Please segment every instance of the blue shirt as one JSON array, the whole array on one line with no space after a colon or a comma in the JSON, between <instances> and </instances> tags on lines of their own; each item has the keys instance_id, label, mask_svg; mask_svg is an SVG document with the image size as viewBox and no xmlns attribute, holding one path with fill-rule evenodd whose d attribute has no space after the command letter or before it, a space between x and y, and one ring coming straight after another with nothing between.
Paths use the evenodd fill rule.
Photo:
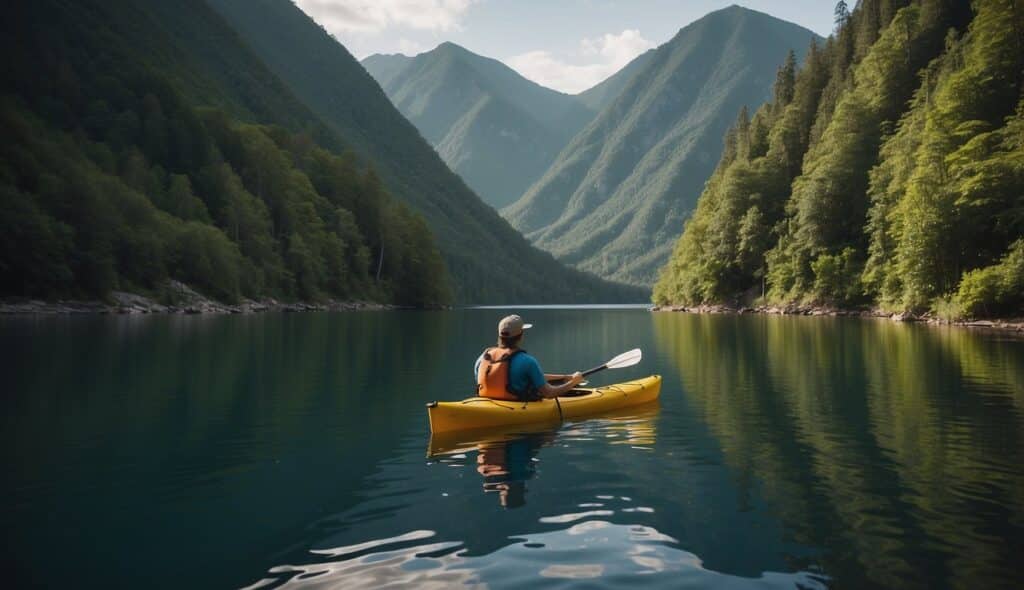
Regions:
<instances>
[{"instance_id":1,"label":"blue shirt","mask_svg":"<svg viewBox=\"0 0 1024 590\"><path fill-rule=\"evenodd\" d=\"M518 395L524 396L527 391L540 389L546 382L543 372L537 360L525 352L519 352L512 357L509 368L509 388ZM484 355L480 355L474 365L474 382L479 372L479 367Z\"/></svg>"}]
</instances>

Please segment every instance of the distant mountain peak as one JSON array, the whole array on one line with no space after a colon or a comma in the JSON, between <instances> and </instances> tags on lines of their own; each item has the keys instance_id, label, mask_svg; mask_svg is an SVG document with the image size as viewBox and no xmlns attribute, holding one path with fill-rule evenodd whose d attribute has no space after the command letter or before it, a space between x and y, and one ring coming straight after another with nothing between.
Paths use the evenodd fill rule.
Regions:
<instances>
[{"instance_id":1,"label":"distant mountain peak","mask_svg":"<svg viewBox=\"0 0 1024 590\"><path fill-rule=\"evenodd\" d=\"M744 103L752 110L768 99L777 68L791 48L801 54L815 34L804 27L737 5L714 11L684 26L671 40L645 55L627 76L619 76L610 93L605 82L582 94L581 101L599 98L606 101L596 118L569 143L541 178L502 213L519 231L561 260L604 277L642 285L652 284L656 271L668 257L673 242L722 152L722 136Z\"/></svg>"},{"instance_id":2,"label":"distant mountain peak","mask_svg":"<svg viewBox=\"0 0 1024 590\"><path fill-rule=\"evenodd\" d=\"M435 148L449 166L490 204L497 208L513 202L540 175L574 134L593 118L596 111L587 102L542 86L526 78L499 60L477 54L453 42L446 41L431 50L401 62L392 59L371 57L363 61L363 65L379 83L392 102Z\"/></svg>"},{"instance_id":3,"label":"distant mountain peak","mask_svg":"<svg viewBox=\"0 0 1024 590\"><path fill-rule=\"evenodd\" d=\"M684 26L679 30L681 32L693 26L725 19L754 19L796 27L805 28L765 12L753 9L737 4L732 5L716 10L712 11Z\"/></svg>"},{"instance_id":4,"label":"distant mountain peak","mask_svg":"<svg viewBox=\"0 0 1024 590\"><path fill-rule=\"evenodd\" d=\"M455 51L462 52L471 53L469 50L462 46L451 41L444 41L437 45L433 51Z\"/></svg>"}]
</instances>

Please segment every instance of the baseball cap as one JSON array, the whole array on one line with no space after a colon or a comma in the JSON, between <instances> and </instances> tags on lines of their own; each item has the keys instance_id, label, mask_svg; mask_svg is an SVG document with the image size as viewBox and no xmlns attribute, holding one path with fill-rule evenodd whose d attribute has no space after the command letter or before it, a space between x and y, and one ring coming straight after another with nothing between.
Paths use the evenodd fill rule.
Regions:
<instances>
[{"instance_id":1,"label":"baseball cap","mask_svg":"<svg viewBox=\"0 0 1024 590\"><path fill-rule=\"evenodd\" d=\"M498 325L498 331L500 336L505 337L512 337L520 335L524 330L532 327L532 324L526 324L519 315L511 315L502 319Z\"/></svg>"}]
</instances>

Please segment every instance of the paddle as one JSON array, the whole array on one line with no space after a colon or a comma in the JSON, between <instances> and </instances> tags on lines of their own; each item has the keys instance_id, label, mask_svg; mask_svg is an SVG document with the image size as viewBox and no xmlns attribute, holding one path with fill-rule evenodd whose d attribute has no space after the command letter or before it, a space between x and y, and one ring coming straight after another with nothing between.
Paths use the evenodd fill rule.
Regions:
<instances>
[{"instance_id":1,"label":"paddle","mask_svg":"<svg viewBox=\"0 0 1024 590\"><path fill-rule=\"evenodd\" d=\"M616 356L610 360L600 365L582 372L583 377L607 369L617 369L624 368L636 365L642 360L642 350L638 348L623 353ZM558 380L559 384L566 380Z\"/></svg>"}]
</instances>

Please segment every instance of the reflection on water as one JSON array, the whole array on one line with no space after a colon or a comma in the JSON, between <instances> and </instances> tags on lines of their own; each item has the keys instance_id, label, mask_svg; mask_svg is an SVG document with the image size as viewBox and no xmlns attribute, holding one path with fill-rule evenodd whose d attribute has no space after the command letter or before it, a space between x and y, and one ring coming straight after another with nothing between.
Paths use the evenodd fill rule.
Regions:
<instances>
[{"instance_id":1,"label":"reflection on water","mask_svg":"<svg viewBox=\"0 0 1024 590\"><path fill-rule=\"evenodd\" d=\"M480 444L477 448L477 472L483 477L483 488L485 492L496 492L503 508L517 508L525 504L526 483L535 473L534 461L540 448L554 439L554 434L540 433L524 435L513 439Z\"/></svg>"},{"instance_id":2,"label":"reflection on water","mask_svg":"<svg viewBox=\"0 0 1024 590\"><path fill-rule=\"evenodd\" d=\"M496 493L500 505L505 508L518 508L526 503L527 482L535 474L540 449L553 443L558 435L576 440L594 440L594 435L613 444L626 444L635 449L650 449L657 439L654 418L658 415L659 405L655 402L643 406L605 413L585 421L568 424L560 431L544 424L532 428L520 426L505 430L499 429L448 432L431 436L427 456L438 458L441 465L450 465L455 460L463 460L468 452L476 452L476 471L483 479L484 493ZM585 515L604 515L602 511Z\"/></svg>"},{"instance_id":3,"label":"reflection on water","mask_svg":"<svg viewBox=\"0 0 1024 590\"><path fill-rule=\"evenodd\" d=\"M1021 343L958 329L935 329L882 322L788 318L725 318L655 314L652 319L660 343L676 364L690 401L720 442L727 464L771 503L784 522L790 538L804 545L826 548L820 565L835 578L886 587L945 587L1012 586L1022 581L1017 561L1024 551L1021 529L1024 519L1024 439L1020 425L1024 400L1024 360Z\"/></svg>"},{"instance_id":4,"label":"reflection on water","mask_svg":"<svg viewBox=\"0 0 1024 590\"><path fill-rule=\"evenodd\" d=\"M421 403L414 388L438 370L451 325L442 313L393 314L350 313L346 314L270 314L262 316L209 316L0 318L0 358L4 359L4 412L0 412L0 461L5 483L0 489L0 524L8 550L2 562L11 579L27 581L27 586L113 586L120 587L231 586L252 577L242 573L257 541L264 544L317 517L324 503L350 501L356 492L336 483L357 480L371 472L395 429L419 424L419 416L402 416L400 409ZM320 485L297 485L315 474ZM61 554L61 568L49 565L54 554ZM177 563L206 564L196 572ZM134 566L110 568L112 558ZM165 572L156 581L151 572Z\"/></svg>"},{"instance_id":5,"label":"reflection on water","mask_svg":"<svg viewBox=\"0 0 1024 590\"><path fill-rule=\"evenodd\" d=\"M529 310L530 350L553 373L586 367L634 346L645 350L641 366L594 375L595 386L657 373L664 375L660 404L535 432L489 433L431 439L423 404L434 399L462 399L473 391L470 368L505 310L200 317L0 319L5 411L0 414L0 530L4 531L4 578L11 587L238 587L246 584L333 587L481 585L492 588L565 586L616 588L642 583L646 587L1018 588L1024 544L1024 340L996 334L842 319L671 314L619 309L584 310Z\"/></svg>"},{"instance_id":6,"label":"reflection on water","mask_svg":"<svg viewBox=\"0 0 1024 590\"><path fill-rule=\"evenodd\" d=\"M619 524L595 519L582 521L567 528L544 533L516 535L511 543L486 556L469 556L458 542L413 543L435 535L434 531L418 531L374 542L374 552L344 547L316 552L331 555L332 559L301 565L285 565L272 568L267 576L246 588L278 588L369 589L386 587L447 588L462 586L486 588L491 586L540 588L564 587L566 583L588 580L606 587L619 587L637 585L679 588L782 589L826 589L828 578L808 572L787 573L767 572L754 579L734 576L706 569L699 557L678 547L678 541L649 526Z\"/></svg>"}]
</instances>

